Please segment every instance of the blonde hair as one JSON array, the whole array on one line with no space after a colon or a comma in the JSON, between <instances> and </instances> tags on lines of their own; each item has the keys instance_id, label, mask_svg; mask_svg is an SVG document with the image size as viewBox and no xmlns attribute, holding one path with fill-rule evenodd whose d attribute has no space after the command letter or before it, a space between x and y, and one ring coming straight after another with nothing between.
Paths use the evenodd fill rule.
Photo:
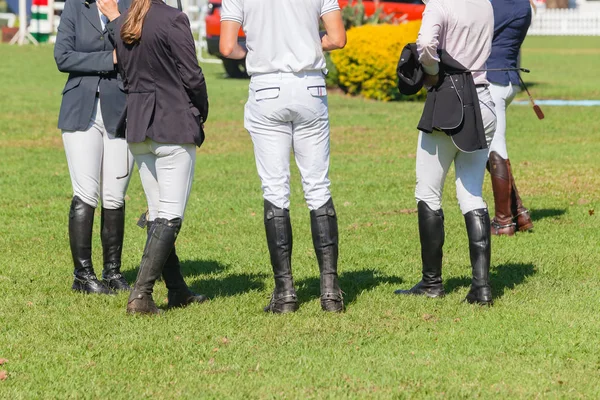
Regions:
<instances>
[{"instance_id":1,"label":"blonde hair","mask_svg":"<svg viewBox=\"0 0 600 400\"><path fill-rule=\"evenodd\" d=\"M126 19L121 29L121 37L124 43L132 45L137 43L140 41L142 33L142 29L145 18L151 6L151 0L133 0Z\"/></svg>"}]
</instances>

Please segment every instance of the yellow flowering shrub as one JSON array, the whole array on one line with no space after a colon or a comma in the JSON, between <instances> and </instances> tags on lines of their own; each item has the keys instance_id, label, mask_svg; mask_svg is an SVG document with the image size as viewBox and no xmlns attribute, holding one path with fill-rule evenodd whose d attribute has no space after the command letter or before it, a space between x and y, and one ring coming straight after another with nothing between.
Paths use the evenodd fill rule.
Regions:
<instances>
[{"instance_id":1,"label":"yellow flowering shrub","mask_svg":"<svg viewBox=\"0 0 600 400\"><path fill-rule=\"evenodd\" d=\"M397 88L396 68L401 51L406 44L416 41L421 21L411 21L397 25L386 24L376 25L366 25L350 29L347 33L347 43L345 48L331 53L331 59L337 71L337 81L340 88L352 95L361 95L367 98L385 101L396 100L402 97Z\"/></svg>"}]
</instances>

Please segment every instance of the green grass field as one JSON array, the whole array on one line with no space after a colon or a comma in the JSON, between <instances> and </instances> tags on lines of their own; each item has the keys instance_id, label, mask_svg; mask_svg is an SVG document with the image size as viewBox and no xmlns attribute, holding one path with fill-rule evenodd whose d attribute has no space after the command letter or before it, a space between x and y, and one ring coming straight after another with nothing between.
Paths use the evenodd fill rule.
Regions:
<instances>
[{"instance_id":1,"label":"green grass field","mask_svg":"<svg viewBox=\"0 0 600 400\"><path fill-rule=\"evenodd\" d=\"M318 270L311 243L308 211L303 200L299 176L294 166L291 209L295 243L293 264L301 305L299 312L279 317L262 313L273 286L264 235L261 194L250 140L241 123L248 82L224 79L220 66L205 65L211 100L206 143L198 153L195 181L178 247L187 283L196 291L211 296L208 303L166 313L156 318L126 316L126 293L111 298L71 293L72 271L66 224L72 190L61 139L56 123L65 76L56 71L50 47L0 47L0 357L9 360L1 367L9 376L0 383L1 399L66 398L473 398L600 398L600 324L599 213L593 213L600 200L598 107L545 107L546 119L538 122L530 106L511 106L509 114L509 150L520 192L534 219L536 231L511 238L493 238L491 282L497 303L491 309L463 304L470 280L468 245L463 219L456 203L453 178L447 181L444 199L446 230L444 274L447 297L440 300L393 296L394 289L412 286L420 277L420 251L414 202L416 132L420 103L380 103L337 95L329 97L332 128L332 190L339 214L341 242L340 271L348 311L340 316L321 313L318 298ZM526 77L536 98L600 99L600 38L545 38L528 38L524 48L522 65L534 71ZM127 279L134 281L146 234L134 224L146 206L137 172L128 191L124 268ZM99 233L94 242L96 271L102 270ZM155 291L158 304L165 305L166 289L161 281ZM486 176L485 197L492 204L491 185Z\"/></svg>"}]
</instances>

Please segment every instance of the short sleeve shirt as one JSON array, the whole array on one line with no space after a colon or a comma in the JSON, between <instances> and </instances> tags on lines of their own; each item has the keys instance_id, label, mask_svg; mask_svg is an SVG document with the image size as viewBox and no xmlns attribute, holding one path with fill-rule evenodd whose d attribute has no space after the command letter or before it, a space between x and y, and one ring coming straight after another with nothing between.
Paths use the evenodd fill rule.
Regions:
<instances>
[{"instance_id":1,"label":"short sleeve shirt","mask_svg":"<svg viewBox=\"0 0 600 400\"><path fill-rule=\"evenodd\" d=\"M280 72L295 72L321 70L326 67L319 34L319 21L324 14L341 9L337 0L223 0L221 10L221 21L232 21L240 23L246 36L246 46L248 50L246 65L249 74Z\"/></svg>"}]
</instances>

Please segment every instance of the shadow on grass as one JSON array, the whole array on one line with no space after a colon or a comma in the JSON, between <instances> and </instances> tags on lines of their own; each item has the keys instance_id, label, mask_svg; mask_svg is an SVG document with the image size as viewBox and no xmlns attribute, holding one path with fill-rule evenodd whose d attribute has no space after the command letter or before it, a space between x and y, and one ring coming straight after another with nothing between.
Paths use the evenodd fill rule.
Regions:
<instances>
[{"instance_id":1,"label":"shadow on grass","mask_svg":"<svg viewBox=\"0 0 600 400\"><path fill-rule=\"evenodd\" d=\"M261 273L244 273L242 274L229 274L224 276L195 278L188 282L191 290L197 293L206 294L209 298L234 296L255 290L264 290L264 281L269 275Z\"/></svg>"},{"instance_id":2,"label":"shadow on grass","mask_svg":"<svg viewBox=\"0 0 600 400\"><path fill-rule=\"evenodd\" d=\"M254 290L260 290L264 289L264 281L268 275L266 274L229 274L224 276L204 277L201 275L219 274L226 270L225 266L214 260L185 260L180 263L182 275L185 278L192 276L194 278L186 279L191 290L197 293L205 294L210 298L228 296L233 296ZM136 280L139 266L132 270L123 271L123 275L132 286Z\"/></svg>"},{"instance_id":3,"label":"shadow on grass","mask_svg":"<svg viewBox=\"0 0 600 400\"><path fill-rule=\"evenodd\" d=\"M358 295L364 291L369 290L383 284L389 283L396 284L400 284L404 281L398 277L381 275L377 270L369 270L351 271L340 274L339 281L340 286L344 293L344 302L346 306L353 304ZM296 282L297 293L299 301L302 303L320 295L320 281L319 277L313 277Z\"/></svg>"},{"instance_id":4,"label":"shadow on grass","mask_svg":"<svg viewBox=\"0 0 600 400\"><path fill-rule=\"evenodd\" d=\"M181 262L181 271L183 276L194 275L204 275L214 273L220 273L225 270L225 266L216 261L212 260L187 260Z\"/></svg>"},{"instance_id":5,"label":"shadow on grass","mask_svg":"<svg viewBox=\"0 0 600 400\"><path fill-rule=\"evenodd\" d=\"M214 273L219 273L224 271L225 267L217 262L212 260L199 260L195 261L187 260L180 262L182 275L185 277L191 275L200 275ZM139 268L139 264L134 268L136 269L122 271L122 274L131 285L135 282ZM162 280L162 276L159 280Z\"/></svg>"},{"instance_id":6,"label":"shadow on grass","mask_svg":"<svg viewBox=\"0 0 600 400\"><path fill-rule=\"evenodd\" d=\"M503 296L506 289L513 290L515 286L521 284L527 277L536 274L534 264L512 263L510 264L499 265L490 272L490 282L494 298L499 298ZM444 285L447 293L454 292L460 288L469 287L471 283L471 277L456 277L446 280Z\"/></svg>"},{"instance_id":7,"label":"shadow on grass","mask_svg":"<svg viewBox=\"0 0 600 400\"><path fill-rule=\"evenodd\" d=\"M549 218L558 217L563 215L566 213L566 209L533 209L531 210L530 211L530 215L533 221L537 221L542 219Z\"/></svg>"}]
</instances>

